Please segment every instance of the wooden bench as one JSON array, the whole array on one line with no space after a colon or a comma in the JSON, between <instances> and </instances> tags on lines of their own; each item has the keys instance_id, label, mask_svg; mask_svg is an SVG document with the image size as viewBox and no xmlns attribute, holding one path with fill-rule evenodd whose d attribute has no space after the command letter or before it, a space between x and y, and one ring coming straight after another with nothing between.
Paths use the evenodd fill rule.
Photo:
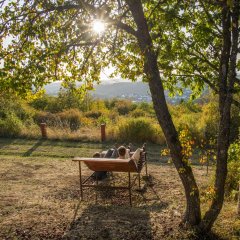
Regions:
<instances>
[{"instance_id":1,"label":"wooden bench","mask_svg":"<svg viewBox=\"0 0 240 240\"><path fill-rule=\"evenodd\" d=\"M74 157L73 160L74 161L79 163L79 172L80 192L81 200L83 200L83 187L103 188L124 189L128 189L129 193L129 199L131 207L132 205L132 193L131 191L134 184L137 178L138 178L139 188L141 187L141 182L140 181L141 177L140 175L143 168L145 165L146 174L147 176L147 163L146 152L141 152L140 158L138 162L137 163L132 159L125 159L103 158L90 158L78 157ZM119 172L124 172L128 173L128 186L108 186L98 185L98 180L95 181L95 184L90 184L88 183L93 173L90 176L83 180L82 175L82 170L81 163L84 162L89 169L95 172L96 171ZM137 173L137 176L131 182L131 173ZM130 157L133 153L133 151L130 155Z\"/></svg>"}]
</instances>

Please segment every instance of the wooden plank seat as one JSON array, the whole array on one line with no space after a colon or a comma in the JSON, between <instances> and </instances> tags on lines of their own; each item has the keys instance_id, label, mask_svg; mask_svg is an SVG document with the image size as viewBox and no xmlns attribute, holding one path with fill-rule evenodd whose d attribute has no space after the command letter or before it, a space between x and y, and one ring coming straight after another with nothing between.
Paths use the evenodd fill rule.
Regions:
<instances>
[{"instance_id":1,"label":"wooden plank seat","mask_svg":"<svg viewBox=\"0 0 240 240\"><path fill-rule=\"evenodd\" d=\"M141 171L145 165L146 171L146 176L147 174L147 163L146 152L141 152L139 161L136 164L136 161L130 158L131 159L125 159L103 158L94 158L78 157L74 157L72 160L79 163L79 174L80 188L80 192L81 200L83 200L83 188L87 187L100 188L126 189L130 190L129 191L129 197L130 205L132 205L131 192L131 190L137 178L139 183L139 189L141 186L140 179L140 175ZM119 172L124 172L128 173L128 186L118 186L102 185L98 185L98 180L95 181L95 184L89 184L89 181L93 173L91 175L84 179L82 177L82 171L81 162L84 162L87 167L94 172L96 171ZM137 173L137 176L131 182L131 173ZM131 151L130 156L134 153L132 152Z\"/></svg>"}]
</instances>

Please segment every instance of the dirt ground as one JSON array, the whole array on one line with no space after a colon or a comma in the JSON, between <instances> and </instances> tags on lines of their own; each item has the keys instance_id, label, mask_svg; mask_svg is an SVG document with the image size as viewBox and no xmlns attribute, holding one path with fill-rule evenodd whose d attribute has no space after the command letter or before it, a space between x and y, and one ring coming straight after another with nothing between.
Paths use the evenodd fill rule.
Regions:
<instances>
[{"instance_id":1,"label":"dirt ground","mask_svg":"<svg viewBox=\"0 0 240 240\"><path fill-rule=\"evenodd\" d=\"M205 239L200 236L194 236L192 232L184 230L180 225L185 203L183 191L180 180L175 169L171 166L152 161L148 165L149 178L142 176L141 183L142 191L138 191L137 183L133 190L133 207L129 206L128 190L107 191L88 189L84 190L84 201L79 201L79 188L78 165L69 158L43 157L22 156L6 154L0 156L0 239L62 239L66 240L75 239L188 239ZM207 239L240 239L240 220L236 218L235 203L226 202L224 208L213 229L214 233ZM206 176L206 170L196 166L192 167L202 190L209 184L211 176ZM114 174L115 184L127 184L127 174ZM91 173L85 166L83 169L84 177ZM114 184L109 178L99 184ZM15 145L8 145L13 151Z\"/></svg>"}]
</instances>

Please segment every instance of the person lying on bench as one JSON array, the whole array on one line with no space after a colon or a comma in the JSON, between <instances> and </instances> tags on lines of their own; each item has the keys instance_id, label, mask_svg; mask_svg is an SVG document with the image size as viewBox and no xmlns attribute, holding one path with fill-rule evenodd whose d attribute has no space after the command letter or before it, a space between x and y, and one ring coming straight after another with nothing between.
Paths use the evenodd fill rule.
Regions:
<instances>
[{"instance_id":1,"label":"person lying on bench","mask_svg":"<svg viewBox=\"0 0 240 240\"><path fill-rule=\"evenodd\" d=\"M118 151L118 155L119 155L118 159L126 159L130 158L130 153L129 155L130 152L131 151L124 146L120 146L117 150Z\"/></svg>"},{"instance_id":2,"label":"person lying on bench","mask_svg":"<svg viewBox=\"0 0 240 240\"><path fill-rule=\"evenodd\" d=\"M130 157L130 150L123 146L120 146L118 149L119 159L126 159L130 158L132 159L137 163L139 161L141 152L144 150L139 148L133 153L134 154Z\"/></svg>"},{"instance_id":3,"label":"person lying on bench","mask_svg":"<svg viewBox=\"0 0 240 240\"><path fill-rule=\"evenodd\" d=\"M93 158L102 158L100 157L107 158L117 158L119 156L118 153L117 149L115 148L110 148L112 149L108 149L104 155L103 157L102 154L103 153L98 152L94 153ZM107 178L107 171L96 171L95 173L94 171L93 178L96 180L102 180L106 178Z\"/></svg>"}]
</instances>

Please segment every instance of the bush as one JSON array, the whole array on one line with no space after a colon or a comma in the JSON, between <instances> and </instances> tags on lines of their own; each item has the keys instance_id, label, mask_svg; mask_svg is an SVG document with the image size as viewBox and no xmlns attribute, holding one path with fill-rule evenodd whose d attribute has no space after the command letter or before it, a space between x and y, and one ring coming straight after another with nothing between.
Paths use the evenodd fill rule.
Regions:
<instances>
[{"instance_id":1,"label":"bush","mask_svg":"<svg viewBox=\"0 0 240 240\"><path fill-rule=\"evenodd\" d=\"M36 112L33 118L34 118L34 121L38 124L42 123L43 122L47 123L48 126L56 126L61 125L61 123L60 119L57 114L54 114L49 112L45 112L39 111L40 112Z\"/></svg>"},{"instance_id":2,"label":"bush","mask_svg":"<svg viewBox=\"0 0 240 240\"><path fill-rule=\"evenodd\" d=\"M144 102L142 102L137 105L137 109L144 111L145 115L146 117L146 115L149 116L154 117L156 116L155 112L153 108L153 104L148 103Z\"/></svg>"},{"instance_id":3,"label":"bush","mask_svg":"<svg viewBox=\"0 0 240 240\"><path fill-rule=\"evenodd\" d=\"M211 139L215 139L218 132L218 128L219 118L217 102L213 101L212 101L202 107L202 111L201 115L196 123L198 130L201 134L201 136L202 138L207 140Z\"/></svg>"},{"instance_id":4,"label":"bush","mask_svg":"<svg viewBox=\"0 0 240 240\"><path fill-rule=\"evenodd\" d=\"M228 196L237 192L238 190L239 183L240 179L240 159L237 161L229 162L228 165L228 173L225 186L225 194Z\"/></svg>"},{"instance_id":5,"label":"bush","mask_svg":"<svg viewBox=\"0 0 240 240\"><path fill-rule=\"evenodd\" d=\"M129 116L130 114L130 116L135 118L142 117L146 116L146 112L144 110L140 109L136 108L138 109L133 110L135 111L130 112Z\"/></svg>"},{"instance_id":6,"label":"bush","mask_svg":"<svg viewBox=\"0 0 240 240\"><path fill-rule=\"evenodd\" d=\"M78 130L81 125L81 120L82 116L81 112L77 109L70 109L59 113L41 112L37 112L34 117L35 122L38 124L39 124L42 122L46 122L48 126L55 127L60 127L69 128L73 131Z\"/></svg>"},{"instance_id":7,"label":"bush","mask_svg":"<svg viewBox=\"0 0 240 240\"><path fill-rule=\"evenodd\" d=\"M118 126L118 136L119 140L123 141L132 142L143 142L147 141L154 142L155 140L155 130L150 120L143 118L139 118L135 119L125 119L127 120L121 122Z\"/></svg>"},{"instance_id":8,"label":"bush","mask_svg":"<svg viewBox=\"0 0 240 240\"><path fill-rule=\"evenodd\" d=\"M115 110L120 114L118 115L125 115L129 113L135 109L136 109L136 105L132 104L132 102L128 100L120 100L115 103L115 108L114 106Z\"/></svg>"},{"instance_id":9,"label":"bush","mask_svg":"<svg viewBox=\"0 0 240 240\"><path fill-rule=\"evenodd\" d=\"M89 111L85 113L85 117L89 118L98 119L101 115L102 117L102 112L97 110L98 111L96 111L92 110L94 111Z\"/></svg>"},{"instance_id":10,"label":"bush","mask_svg":"<svg viewBox=\"0 0 240 240\"><path fill-rule=\"evenodd\" d=\"M5 118L6 119L0 119L0 136L3 137L15 137L20 135L23 125L21 121L17 116L12 113L13 114L7 114Z\"/></svg>"},{"instance_id":11,"label":"bush","mask_svg":"<svg viewBox=\"0 0 240 240\"><path fill-rule=\"evenodd\" d=\"M63 125L68 127L73 131L74 131L80 128L81 123L81 119L82 115L80 111L76 109L70 109L63 112L57 114L57 115L62 123Z\"/></svg>"},{"instance_id":12,"label":"bush","mask_svg":"<svg viewBox=\"0 0 240 240\"><path fill-rule=\"evenodd\" d=\"M38 110L45 111L49 108L49 106L55 105L56 103L55 98L56 100L56 97L45 95L42 96L33 100L29 103L33 108Z\"/></svg>"},{"instance_id":13,"label":"bush","mask_svg":"<svg viewBox=\"0 0 240 240\"><path fill-rule=\"evenodd\" d=\"M27 103L20 99L15 96L10 96L6 95L2 94L4 95L0 95L0 118L4 119L9 115L13 114L18 118L23 121L28 121L26 120L32 119L32 117L34 113L34 109L31 108Z\"/></svg>"},{"instance_id":14,"label":"bush","mask_svg":"<svg viewBox=\"0 0 240 240\"><path fill-rule=\"evenodd\" d=\"M233 192L238 190L238 186L240 179L240 137L237 141L230 145L230 147L228 153L228 173L226 181L225 189L226 191L226 195L230 195Z\"/></svg>"}]
</instances>

